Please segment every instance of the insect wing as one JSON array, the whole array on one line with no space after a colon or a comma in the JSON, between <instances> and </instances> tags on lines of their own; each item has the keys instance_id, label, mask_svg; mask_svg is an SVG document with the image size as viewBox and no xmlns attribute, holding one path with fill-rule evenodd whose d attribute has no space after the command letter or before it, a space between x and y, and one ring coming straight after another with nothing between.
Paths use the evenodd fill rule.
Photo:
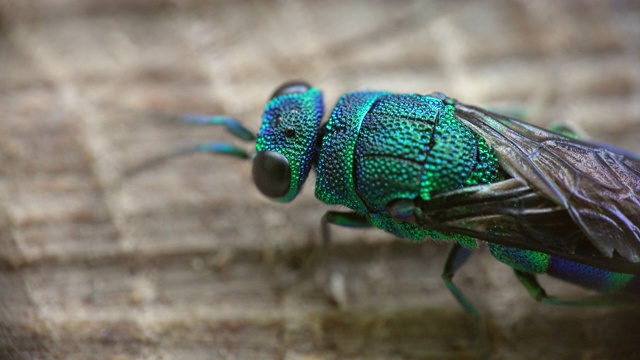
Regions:
<instances>
[{"instance_id":1,"label":"insect wing","mask_svg":"<svg viewBox=\"0 0 640 360\"><path fill-rule=\"evenodd\" d=\"M526 184L535 192L566 210L588 239L604 256L611 258L615 252L632 263L640 263L640 159L618 151L611 147L603 148L591 143L569 138L547 130L477 108L456 103L456 117L485 139L496 152L501 165L512 177Z\"/></svg>"},{"instance_id":2,"label":"insect wing","mask_svg":"<svg viewBox=\"0 0 640 360\"><path fill-rule=\"evenodd\" d=\"M417 225L443 232L463 234L488 242L547 253L610 271L629 273L640 273L640 263L633 263L615 253L612 259L601 253L592 243L581 228L574 222L566 209L550 200L521 180L512 178L499 182L475 186L439 194L420 206L422 216L414 221Z\"/></svg>"}]
</instances>

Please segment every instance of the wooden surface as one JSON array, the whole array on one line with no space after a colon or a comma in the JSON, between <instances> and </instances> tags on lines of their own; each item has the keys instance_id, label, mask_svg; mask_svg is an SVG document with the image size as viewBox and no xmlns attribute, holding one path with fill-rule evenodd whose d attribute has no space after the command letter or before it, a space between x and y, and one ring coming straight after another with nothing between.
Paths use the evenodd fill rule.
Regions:
<instances>
[{"instance_id":1,"label":"wooden surface","mask_svg":"<svg viewBox=\"0 0 640 360\"><path fill-rule=\"evenodd\" d=\"M481 250L455 279L484 316L479 326L456 304L439 277L446 256L447 244L411 244L375 230L335 230L328 261L306 278L299 269L319 242L318 222L326 207L313 198L312 180L298 199L289 205L272 204L257 193L250 180L250 163L228 158L200 155L173 160L125 180L124 171L181 145L228 138L221 129L178 126L152 118L143 110L229 114L242 120L251 130L257 130L263 105L275 87L287 79L305 79L323 89L328 108L344 92L360 88L426 93L438 90L469 103L517 113L540 125L569 120L597 138L640 153L640 7L633 1L600 2L510 1L473 2L453 1L251 1L2 1L0 8L0 359L571 359L640 358L640 310L631 308L567 308L539 304L531 300L509 269ZM546 280L552 293L582 294L581 290Z\"/></svg>"}]
</instances>

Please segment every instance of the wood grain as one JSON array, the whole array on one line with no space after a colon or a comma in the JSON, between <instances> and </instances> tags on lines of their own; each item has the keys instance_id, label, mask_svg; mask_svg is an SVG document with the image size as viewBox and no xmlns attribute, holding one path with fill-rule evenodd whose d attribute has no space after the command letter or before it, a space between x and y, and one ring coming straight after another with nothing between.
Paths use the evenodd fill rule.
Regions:
<instances>
[{"instance_id":1,"label":"wood grain","mask_svg":"<svg viewBox=\"0 0 640 360\"><path fill-rule=\"evenodd\" d=\"M640 358L638 308L565 308L538 304L529 297L508 269L481 250L455 279L482 312L484 321L479 325L457 306L439 278L447 250L446 244L409 244L378 231L336 229L327 261L305 278L300 269L319 243L318 222L326 207L313 198L312 182L291 205L272 204L260 196L250 182L250 164L228 158L199 155L173 160L130 178L122 178L126 170L181 145L228 138L221 129L178 126L152 117L148 111L219 113L235 116L257 131L261 110L274 88L288 79L305 79L324 90L329 108L341 93L361 88L426 93L439 90L466 102L504 111L514 111L543 126L559 120L574 122L596 138L640 152L640 26L640 7L634 2L485 1L323 1L52 1L0 1L0 303L0 359L437 359ZM583 294L579 289L548 281L550 293Z\"/></svg>"}]
</instances>

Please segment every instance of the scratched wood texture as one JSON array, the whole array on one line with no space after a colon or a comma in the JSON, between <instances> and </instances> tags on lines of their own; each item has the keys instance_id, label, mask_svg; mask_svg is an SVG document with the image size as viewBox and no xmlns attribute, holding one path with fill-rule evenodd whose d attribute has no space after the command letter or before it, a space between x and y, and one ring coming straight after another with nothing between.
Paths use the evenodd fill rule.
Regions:
<instances>
[{"instance_id":1,"label":"scratched wood texture","mask_svg":"<svg viewBox=\"0 0 640 360\"><path fill-rule=\"evenodd\" d=\"M127 179L124 171L182 145L229 138L221 129L180 126L153 118L148 111L222 113L239 117L251 130L258 130L261 109L275 87L288 79L305 79L324 89L328 107L344 92L360 88L425 93L439 90L466 102L517 113L542 126L559 121L573 122L596 138L640 152L640 8L635 1L598 2L512 1L207 1L4 1L0 4L0 359L571 359L640 358L640 310L632 308L567 308L539 304L531 300L509 269L481 250L455 279L483 315L481 323L473 320L454 302L439 277L447 253L447 244L411 244L375 230L335 230L327 261L308 273L300 270L319 241L318 222L326 208L313 198L312 180L298 199L289 205L273 204L261 197L250 182L250 163L228 158L199 155L171 160ZM582 290L545 280L551 292L580 296Z\"/></svg>"}]
</instances>

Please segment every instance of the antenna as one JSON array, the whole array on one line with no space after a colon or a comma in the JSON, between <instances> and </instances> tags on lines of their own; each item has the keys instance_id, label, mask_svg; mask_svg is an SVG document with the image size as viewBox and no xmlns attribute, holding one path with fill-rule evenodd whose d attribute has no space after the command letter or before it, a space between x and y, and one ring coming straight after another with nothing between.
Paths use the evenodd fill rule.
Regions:
<instances>
[{"instance_id":1,"label":"antenna","mask_svg":"<svg viewBox=\"0 0 640 360\"><path fill-rule=\"evenodd\" d=\"M223 142L209 142L179 148L171 152L154 157L136 166L125 171L121 179L122 180L137 176L138 174L169 160L174 158L197 153L209 153L226 155L244 159L249 159L250 155L247 151L234 145ZM226 131L235 137L246 142L250 142L256 139L255 135L249 131L246 127L233 118L226 116L215 115L215 116L196 114L184 114L180 115L158 112L151 112L152 116L156 118L171 121L184 123L192 125L209 125L224 126Z\"/></svg>"}]
</instances>

